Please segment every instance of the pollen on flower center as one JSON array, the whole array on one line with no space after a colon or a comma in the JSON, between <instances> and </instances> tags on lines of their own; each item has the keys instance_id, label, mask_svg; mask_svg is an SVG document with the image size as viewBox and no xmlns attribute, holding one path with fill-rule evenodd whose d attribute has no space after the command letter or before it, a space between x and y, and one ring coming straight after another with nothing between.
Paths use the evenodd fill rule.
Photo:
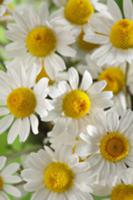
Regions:
<instances>
[{"instance_id":1,"label":"pollen on flower center","mask_svg":"<svg viewBox=\"0 0 133 200\"><path fill-rule=\"evenodd\" d=\"M34 111L36 106L36 99L35 95L31 89L22 87L23 88L18 88L12 91L7 98L7 106L12 114L17 118L22 118L30 116L30 115L35 112Z\"/></svg>"},{"instance_id":2,"label":"pollen on flower center","mask_svg":"<svg viewBox=\"0 0 133 200\"><path fill-rule=\"evenodd\" d=\"M83 36L84 38L84 32L82 31L79 35L77 39L77 43L80 49L85 50L83 51L89 52L89 51L93 50L99 46L96 44L84 41Z\"/></svg>"},{"instance_id":3,"label":"pollen on flower center","mask_svg":"<svg viewBox=\"0 0 133 200\"><path fill-rule=\"evenodd\" d=\"M130 185L120 184L116 186L115 186L112 191L111 196L111 200L133 200L133 185L128 184Z\"/></svg>"},{"instance_id":4,"label":"pollen on flower center","mask_svg":"<svg viewBox=\"0 0 133 200\"><path fill-rule=\"evenodd\" d=\"M65 15L66 19L72 23L76 24L77 25L82 25L87 23L90 17L94 11L94 9L90 1L91 0L68 0L66 5L65 8Z\"/></svg>"},{"instance_id":5,"label":"pollen on flower center","mask_svg":"<svg viewBox=\"0 0 133 200\"><path fill-rule=\"evenodd\" d=\"M113 25L110 33L110 40L113 46L116 46L114 47L124 49L133 48L133 36L132 38L133 32L133 20L126 19L122 19L120 20Z\"/></svg>"},{"instance_id":6,"label":"pollen on flower center","mask_svg":"<svg viewBox=\"0 0 133 200\"><path fill-rule=\"evenodd\" d=\"M99 80L106 80L107 84L107 85L105 89L106 90L110 90L115 94L117 94L124 88L125 84L125 76L122 70L118 67L110 67L106 69L99 75Z\"/></svg>"},{"instance_id":7,"label":"pollen on flower center","mask_svg":"<svg viewBox=\"0 0 133 200\"><path fill-rule=\"evenodd\" d=\"M108 133L101 139L100 146L100 150L101 154L103 157L105 159L111 162L116 162L120 161L124 159L128 156L129 150L129 142L126 137L122 134L118 132L110 132L112 133Z\"/></svg>"},{"instance_id":8,"label":"pollen on flower center","mask_svg":"<svg viewBox=\"0 0 133 200\"><path fill-rule=\"evenodd\" d=\"M56 38L55 34L52 29L49 28L45 26L40 26L35 28L29 32L26 38L26 45L28 52L34 56L39 57L44 57L50 54L55 49L56 45Z\"/></svg>"},{"instance_id":9,"label":"pollen on flower center","mask_svg":"<svg viewBox=\"0 0 133 200\"><path fill-rule=\"evenodd\" d=\"M36 78L36 82L37 82L43 78L48 78L49 80L49 85L51 85L55 82L52 80L51 80L46 71L44 66L42 66L41 70L37 76Z\"/></svg>"},{"instance_id":10,"label":"pollen on flower center","mask_svg":"<svg viewBox=\"0 0 133 200\"><path fill-rule=\"evenodd\" d=\"M74 174L70 168L69 167L69 166L64 163L58 162L53 162L48 165L44 172L44 183L45 187L46 187L50 190L54 192L61 193L66 191L70 189L73 185L74 178Z\"/></svg>"},{"instance_id":11,"label":"pollen on flower center","mask_svg":"<svg viewBox=\"0 0 133 200\"><path fill-rule=\"evenodd\" d=\"M77 119L84 117L89 111L91 106L91 102L88 96L84 91L78 90L74 90L66 94L63 100L63 104L62 106L64 114L69 117Z\"/></svg>"},{"instance_id":12,"label":"pollen on flower center","mask_svg":"<svg viewBox=\"0 0 133 200\"><path fill-rule=\"evenodd\" d=\"M0 190L4 189L3 188L4 182L2 177L0 175Z\"/></svg>"}]
</instances>

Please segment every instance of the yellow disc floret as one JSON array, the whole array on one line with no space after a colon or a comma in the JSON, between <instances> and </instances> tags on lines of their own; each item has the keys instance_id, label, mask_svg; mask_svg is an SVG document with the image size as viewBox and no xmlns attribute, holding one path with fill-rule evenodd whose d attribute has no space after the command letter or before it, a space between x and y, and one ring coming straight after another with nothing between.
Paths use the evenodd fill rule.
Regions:
<instances>
[{"instance_id":1,"label":"yellow disc floret","mask_svg":"<svg viewBox=\"0 0 133 200\"><path fill-rule=\"evenodd\" d=\"M105 89L106 90L110 90L115 94L117 94L124 88L125 84L125 76L122 70L118 67L110 67L106 69L99 75L99 80L106 80L107 84L107 85Z\"/></svg>"},{"instance_id":2,"label":"yellow disc floret","mask_svg":"<svg viewBox=\"0 0 133 200\"><path fill-rule=\"evenodd\" d=\"M88 96L84 91L80 90L74 90L70 92L65 95L63 100L63 104L62 106L64 114L68 117L74 118L77 119L81 118L88 114L91 106L91 102Z\"/></svg>"},{"instance_id":3,"label":"yellow disc floret","mask_svg":"<svg viewBox=\"0 0 133 200\"><path fill-rule=\"evenodd\" d=\"M133 185L128 184L130 185L120 184L116 186L115 186L112 191L111 196L111 200L133 200Z\"/></svg>"},{"instance_id":4,"label":"yellow disc floret","mask_svg":"<svg viewBox=\"0 0 133 200\"><path fill-rule=\"evenodd\" d=\"M2 177L0 175L0 190L2 190L4 185L4 182Z\"/></svg>"},{"instance_id":5,"label":"yellow disc floret","mask_svg":"<svg viewBox=\"0 0 133 200\"><path fill-rule=\"evenodd\" d=\"M85 50L83 51L87 52L91 51L98 47L98 45L96 44L84 41L83 37L84 39L84 32L81 32L77 39L77 43L80 49Z\"/></svg>"},{"instance_id":6,"label":"yellow disc floret","mask_svg":"<svg viewBox=\"0 0 133 200\"><path fill-rule=\"evenodd\" d=\"M66 5L65 8L65 16L67 20L74 24L78 25L82 25L87 23L90 17L94 11L94 9L90 1L91 0L68 0Z\"/></svg>"},{"instance_id":7,"label":"yellow disc floret","mask_svg":"<svg viewBox=\"0 0 133 200\"><path fill-rule=\"evenodd\" d=\"M48 55L55 50L56 44L56 38L55 34L52 29L49 28L45 26L40 26L35 28L29 32L26 38L26 45L28 52L34 56L39 57L44 57Z\"/></svg>"},{"instance_id":8,"label":"yellow disc floret","mask_svg":"<svg viewBox=\"0 0 133 200\"><path fill-rule=\"evenodd\" d=\"M60 193L64 192L70 189L73 185L74 178L74 174L72 170L71 170L67 164L59 162L53 162L48 165L44 172L44 183L45 187L46 187L51 191L55 192Z\"/></svg>"},{"instance_id":9,"label":"yellow disc floret","mask_svg":"<svg viewBox=\"0 0 133 200\"><path fill-rule=\"evenodd\" d=\"M36 78L36 82L37 82L43 78L48 78L49 80L49 85L51 85L55 82L52 80L51 80L46 71L44 65L41 69L41 70L37 76Z\"/></svg>"},{"instance_id":10,"label":"yellow disc floret","mask_svg":"<svg viewBox=\"0 0 133 200\"><path fill-rule=\"evenodd\" d=\"M129 142L127 138L122 134L118 132L110 132L112 133L108 133L101 139L100 146L100 150L101 154L105 160L107 160L111 162L116 162L120 161L124 159L128 156L129 150Z\"/></svg>"},{"instance_id":11,"label":"yellow disc floret","mask_svg":"<svg viewBox=\"0 0 133 200\"><path fill-rule=\"evenodd\" d=\"M122 19L120 20L113 25L110 33L110 40L113 46L117 47L115 48L126 49L133 48L133 20L126 19Z\"/></svg>"},{"instance_id":12,"label":"yellow disc floret","mask_svg":"<svg viewBox=\"0 0 133 200\"><path fill-rule=\"evenodd\" d=\"M36 99L35 95L31 89L22 87L23 88L18 88L12 91L9 95L7 99L7 106L12 114L17 118L22 118L30 116L33 112L34 113L36 105Z\"/></svg>"}]
</instances>

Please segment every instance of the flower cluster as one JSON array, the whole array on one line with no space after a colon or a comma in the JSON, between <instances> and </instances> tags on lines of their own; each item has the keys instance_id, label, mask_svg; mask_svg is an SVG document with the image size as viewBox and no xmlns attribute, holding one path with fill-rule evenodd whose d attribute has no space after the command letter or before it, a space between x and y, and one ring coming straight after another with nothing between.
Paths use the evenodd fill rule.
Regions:
<instances>
[{"instance_id":1,"label":"flower cluster","mask_svg":"<svg viewBox=\"0 0 133 200\"><path fill-rule=\"evenodd\" d=\"M15 163L10 164L5 167L6 157L0 155L0 200L8 200L12 194L15 198L20 198L26 192L31 193L31 200L93 200L96 196L107 197L106 200L133 200L133 115L132 106L133 84L133 5L132 0L123 0L123 8L122 12L115 0L108 0L106 4L102 3L97 0L54 0L48 3L43 1L38 10L28 6L22 9L17 9L11 12L10 21L7 25L6 37L10 40L5 49L8 60L5 62L6 70L0 70L0 134L7 134L7 141L8 145L12 145L17 140L21 143L26 143L30 137L38 137L42 134L43 146L41 143L37 152L25 153L21 159L20 165ZM6 1L0 1L0 20L6 13L6 3L10 3ZM46 126L50 127L48 131L40 130L42 122ZM24 190L21 188L24 184Z\"/></svg>"}]
</instances>

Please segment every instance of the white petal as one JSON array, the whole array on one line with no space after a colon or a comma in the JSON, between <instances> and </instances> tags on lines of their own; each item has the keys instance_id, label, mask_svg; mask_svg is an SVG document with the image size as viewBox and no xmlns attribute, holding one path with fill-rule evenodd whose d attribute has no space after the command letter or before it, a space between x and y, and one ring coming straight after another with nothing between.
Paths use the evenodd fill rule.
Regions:
<instances>
[{"instance_id":1,"label":"white petal","mask_svg":"<svg viewBox=\"0 0 133 200\"><path fill-rule=\"evenodd\" d=\"M43 78L35 85L34 90L37 95L44 97L48 94L48 82L49 82L48 78Z\"/></svg>"},{"instance_id":2,"label":"white petal","mask_svg":"<svg viewBox=\"0 0 133 200\"><path fill-rule=\"evenodd\" d=\"M97 196L108 196L110 193L112 189L112 187L108 185L106 185L104 186L99 184L99 185L94 184L93 189L93 194L95 194Z\"/></svg>"},{"instance_id":3,"label":"white petal","mask_svg":"<svg viewBox=\"0 0 133 200\"><path fill-rule=\"evenodd\" d=\"M85 91L88 90L88 89L92 83L92 81L93 83L92 78L89 72L87 71L85 71L83 76L80 88Z\"/></svg>"},{"instance_id":4,"label":"white petal","mask_svg":"<svg viewBox=\"0 0 133 200\"><path fill-rule=\"evenodd\" d=\"M7 165L3 171L2 170L2 175L10 175L16 172L19 168L19 164L15 163L14 163Z\"/></svg>"},{"instance_id":5,"label":"white petal","mask_svg":"<svg viewBox=\"0 0 133 200\"><path fill-rule=\"evenodd\" d=\"M7 115L9 116L3 117L0 121L0 133L2 133L8 129L12 123L14 119L15 118L11 115Z\"/></svg>"},{"instance_id":6,"label":"white petal","mask_svg":"<svg viewBox=\"0 0 133 200\"><path fill-rule=\"evenodd\" d=\"M99 82L95 82L89 89L89 93L93 94L97 93L101 93L105 87L107 83L105 82L107 81L97 81Z\"/></svg>"},{"instance_id":7,"label":"white petal","mask_svg":"<svg viewBox=\"0 0 133 200\"><path fill-rule=\"evenodd\" d=\"M39 123L38 119L35 115L31 115L30 117L31 125L32 130L34 134L38 134L39 130L38 129Z\"/></svg>"},{"instance_id":8,"label":"white petal","mask_svg":"<svg viewBox=\"0 0 133 200\"><path fill-rule=\"evenodd\" d=\"M70 84L72 88L73 89L77 89L78 88L79 80L79 76L77 70L73 68L70 68L68 72L69 80Z\"/></svg>"},{"instance_id":9,"label":"white petal","mask_svg":"<svg viewBox=\"0 0 133 200\"><path fill-rule=\"evenodd\" d=\"M109 131L114 132L112 131L117 131L119 126L119 116L116 112L112 110L112 111L107 112L107 123Z\"/></svg>"},{"instance_id":10,"label":"white petal","mask_svg":"<svg viewBox=\"0 0 133 200\"><path fill-rule=\"evenodd\" d=\"M75 57L76 53L76 51L70 47L66 46L62 46L61 44L61 47L57 49L59 53L63 55L63 56L70 57Z\"/></svg>"},{"instance_id":11,"label":"white petal","mask_svg":"<svg viewBox=\"0 0 133 200\"><path fill-rule=\"evenodd\" d=\"M0 156L0 170L5 166L7 159L6 157L2 156Z\"/></svg>"},{"instance_id":12,"label":"white petal","mask_svg":"<svg viewBox=\"0 0 133 200\"><path fill-rule=\"evenodd\" d=\"M39 190L33 194L33 197L32 195L31 200L44 200L42 199L46 200L48 198L49 192L50 191L46 191L43 189L41 189Z\"/></svg>"},{"instance_id":13,"label":"white petal","mask_svg":"<svg viewBox=\"0 0 133 200\"><path fill-rule=\"evenodd\" d=\"M30 122L28 118L24 118L21 122L21 129L19 133L19 137L21 142L25 142L28 137L30 133Z\"/></svg>"},{"instance_id":14,"label":"white petal","mask_svg":"<svg viewBox=\"0 0 133 200\"><path fill-rule=\"evenodd\" d=\"M5 107L0 107L0 116L9 114L9 110Z\"/></svg>"},{"instance_id":15,"label":"white petal","mask_svg":"<svg viewBox=\"0 0 133 200\"><path fill-rule=\"evenodd\" d=\"M59 55L55 54L53 54L50 56L45 58L45 66L53 68L54 71L57 72L62 71L66 69L65 63L63 59L63 57L62 59Z\"/></svg>"},{"instance_id":16,"label":"white petal","mask_svg":"<svg viewBox=\"0 0 133 200\"><path fill-rule=\"evenodd\" d=\"M107 1L109 11L114 19L117 20L122 19L123 18L120 10L119 7L115 1L116 0L108 0L108 3Z\"/></svg>"},{"instance_id":17,"label":"white petal","mask_svg":"<svg viewBox=\"0 0 133 200\"><path fill-rule=\"evenodd\" d=\"M4 188L5 191L13 196L17 197L21 197L21 193L16 187L9 185L5 185Z\"/></svg>"},{"instance_id":18,"label":"white petal","mask_svg":"<svg viewBox=\"0 0 133 200\"><path fill-rule=\"evenodd\" d=\"M123 6L124 14L127 19L133 19L133 2L130 0L123 0Z\"/></svg>"},{"instance_id":19,"label":"white petal","mask_svg":"<svg viewBox=\"0 0 133 200\"><path fill-rule=\"evenodd\" d=\"M21 120L19 119L17 119L13 124L9 131L7 139L8 140L8 144L12 144L18 135L20 130Z\"/></svg>"},{"instance_id":20,"label":"white petal","mask_svg":"<svg viewBox=\"0 0 133 200\"><path fill-rule=\"evenodd\" d=\"M127 111L126 111L120 121L120 131L125 132L126 130L127 129L132 125L133 121L133 112L129 110Z\"/></svg>"},{"instance_id":21,"label":"white petal","mask_svg":"<svg viewBox=\"0 0 133 200\"><path fill-rule=\"evenodd\" d=\"M21 178L18 176L5 175L4 178L5 183L8 183L13 184L21 182Z\"/></svg>"},{"instance_id":22,"label":"white petal","mask_svg":"<svg viewBox=\"0 0 133 200\"><path fill-rule=\"evenodd\" d=\"M43 20L45 22L48 18L49 14L48 5L46 2L43 2L39 11L39 16L42 21L43 24Z\"/></svg>"}]
</instances>

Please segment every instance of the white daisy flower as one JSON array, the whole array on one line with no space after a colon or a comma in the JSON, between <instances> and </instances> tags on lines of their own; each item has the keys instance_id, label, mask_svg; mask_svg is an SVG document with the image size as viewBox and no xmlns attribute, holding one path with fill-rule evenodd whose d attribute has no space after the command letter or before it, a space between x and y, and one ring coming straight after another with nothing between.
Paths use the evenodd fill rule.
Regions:
<instances>
[{"instance_id":1,"label":"white daisy flower","mask_svg":"<svg viewBox=\"0 0 133 200\"><path fill-rule=\"evenodd\" d=\"M124 19L120 9L116 2L113 0L108 0L108 11L110 15L110 17L105 16L103 17L97 16L97 14L92 17L90 22L91 26L87 26L84 38L86 41L90 41L101 45L101 47L96 50L92 55L92 58L95 59L100 66L106 64L110 64L112 65L116 63L121 63L125 62L125 61L130 63L133 58L133 41L132 37L133 29L133 4L131 0L123 0Z\"/></svg>"},{"instance_id":2,"label":"white daisy flower","mask_svg":"<svg viewBox=\"0 0 133 200\"><path fill-rule=\"evenodd\" d=\"M130 85L128 79L131 78L131 74L129 77L129 73L126 73L127 68L125 63L120 64L116 65L108 65L98 66L95 60L92 60L91 56L87 54L86 59L86 63L85 65L79 64L77 67L78 71L82 74L83 74L85 70L88 70L91 74L94 80L101 81L101 80L105 80L107 83L105 90L107 91L109 90L113 92L113 95L114 105L118 112L121 114L126 110L128 105L127 104L125 94L125 89Z\"/></svg>"},{"instance_id":3,"label":"white daisy flower","mask_svg":"<svg viewBox=\"0 0 133 200\"><path fill-rule=\"evenodd\" d=\"M90 20L91 17L95 11L105 12L107 9L105 5L99 2L99 0L66 0L62 2L59 1L61 0L55 0L56 4L60 5L60 3L62 4L63 2L64 6L65 7L63 7L53 14L56 20L62 23L62 25L67 25L71 27L76 35L80 33L86 26Z\"/></svg>"},{"instance_id":4,"label":"white daisy flower","mask_svg":"<svg viewBox=\"0 0 133 200\"><path fill-rule=\"evenodd\" d=\"M28 73L25 70L23 66L17 71L13 69L8 70L6 73L1 71L0 76L0 89L1 91L0 96L1 104L0 111L0 115L2 118L0 120L0 133L2 133L8 129L9 129L8 138L8 143L11 144L15 140L18 135L19 137L21 142L27 141L26 140L30 133L30 126L34 134L38 134L38 127L39 121L36 114L38 114L41 118L45 116L47 116L48 110L52 109L52 107L49 100L46 98L48 94L48 79L44 78L42 79L37 83L35 83L36 75L35 67L33 67L33 70Z\"/></svg>"},{"instance_id":5,"label":"white daisy flower","mask_svg":"<svg viewBox=\"0 0 133 200\"><path fill-rule=\"evenodd\" d=\"M108 111L102 114L98 113L97 114L95 121L95 126L89 126L86 133L82 133L80 137L81 137L84 142L85 142L84 145L77 147L77 153L81 156L90 156L88 160L88 162L89 166L93 168L91 169L93 173L97 173L97 180L104 180L106 184L108 182L107 181L111 174L112 178L113 177L117 176L119 171L126 169L127 167L128 166L133 168L133 138L132 134L133 122L133 112L129 110L125 112L123 116L120 119L120 116L113 110Z\"/></svg>"},{"instance_id":6,"label":"white daisy flower","mask_svg":"<svg viewBox=\"0 0 133 200\"><path fill-rule=\"evenodd\" d=\"M0 17L4 15L7 10L7 8L8 4L12 1L10 0L0 0Z\"/></svg>"},{"instance_id":7,"label":"white daisy flower","mask_svg":"<svg viewBox=\"0 0 133 200\"><path fill-rule=\"evenodd\" d=\"M66 56L71 57L75 56L75 51L69 46L76 40L72 34L69 30L62 27L57 26L55 20L50 18L47 4L43 4L41 7L39 12L37 13L31 9L24 9L22 13L14 12L13 16L16 23L11 24L8 26L7 37L14 43L7 45L7 49L9 56L13 58L17 58L20 60L26 60L39 65L37 66L45 66L47 71L61 71L65 69L65 64L63 58L59 54Z\"/></svg>"},{"instance_id":8,"label":"white daisy flower","mask_svg":"<svg viewBox=\"0 0 133 200\"><path fill-rule=\"evenodd\" d=\"M19 164L15 163L12 163L6 166L7 159L5 158L7 157L1 156L0 157L0 199L3 200L9 200L8 194L14 197L18 197L17 198L21 196L21 192L19 190L16 186L16 184L20 183L21 181L20 177L15 173L19 170Z\"/></svg>"},{"instance_id":9,"label":"white daisy flower","mask_svg":"<svg viewBox=\"0 0 133 200\"><path fill-rule=\"evenodd\" d=\"M64 126L68 128L68 130L73 130L73 125L74 127L75 132L78 132L84 129L90 122L90 120L94 113L100 110L102 110L111 106L112 104L111 97L112 99L112 92L103 91L103 90L106 86L106 82L104 81L98 82L93 84L92 78L89 72L85 70L85 72L82 79L81 84L80 83L79 75L75 69L74 68L70 68L68 72L68 82L66 81L61 81L58 86L52 89L54 90L49 93L49 94L53 100L54 109L50 111L48 115L44 120L45 121L53 121L58 124L58 123L61 119Z\"/></svg>"},{"instance_id":10,"label":"white daisy flower","mask_svg":"<svg viewBox=\"0 0 133 200\"><path fill-rule=\"evenodd\" d=\"M91 191L91 187L89 186L89 182L91 178L91 175L89 178L89 174L86 167L86 163L85 162L79 163L77 157L73 155L69 152L69 148L65 148L61 150L53 152L48 148L47 147L45 152L45 150L41 150L36 153L32 153L28 158L26 162L26 166L27 166L22 172L22 176L26 182L27 182L25 186L25 190L29 192L34 192L33 197L32 195L32 200L52 199L57 200L55 199L62 200L68 200L77 199L75 200L84 199L93 200L93 198L90 193Z\"/></svg>"},{"instance_id":11,"label":"white daisy flower","mask_svg":"<svg viewBox=\"0 0 133 200\"><path fill-rule=\"evenodd\" d=\"M105 185L98 185L98 184L93 186L93 192L95 195L102 196L110 196L105 200L132 200L133 198L133 169L129 168L121 172L117 178L116 176L116 180L112 182L112 184L105 183L107 184Z\"/></svg>"}]
</instances>

